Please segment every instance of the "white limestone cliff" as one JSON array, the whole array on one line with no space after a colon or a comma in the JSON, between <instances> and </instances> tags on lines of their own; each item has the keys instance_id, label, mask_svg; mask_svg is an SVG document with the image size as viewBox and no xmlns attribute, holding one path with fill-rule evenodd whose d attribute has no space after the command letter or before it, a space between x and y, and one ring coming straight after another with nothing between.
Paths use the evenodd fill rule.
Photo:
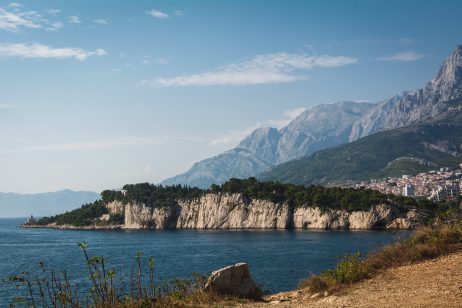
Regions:
<instances>
[{"instance_id":1,"label":"white limestone cliff","mask_svg":"<svg viewBox=\"0 0 462 308\"><path fill-rule=\"evenodd\" d=\"M120 213L122 206L125 217L124 228L129 229L275 229L345 229L358 230L381 229L411 229L419 224L420 218L417 213L411 211L402 213L396 207L383 204L372 206L369 211L323 210L316 207L305 206L293 209L286 203L276 203L266 200L251 200L240 194L207 194L196 200L180 200L168 207L149 207L143 204L122 204L118 202L113 202L106 205L110 213Z\"/></svg>"}]
</instances>

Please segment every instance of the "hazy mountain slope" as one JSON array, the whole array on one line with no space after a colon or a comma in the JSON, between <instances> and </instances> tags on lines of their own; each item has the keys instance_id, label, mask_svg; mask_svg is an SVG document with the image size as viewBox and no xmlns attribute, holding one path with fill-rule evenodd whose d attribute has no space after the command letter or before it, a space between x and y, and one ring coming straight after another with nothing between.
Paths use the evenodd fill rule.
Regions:
<instances>
[{"instance_id":1,"label":"hazy mountain slope","mask_svg":"<svg viewBox=\"0 0 462 308\"><path fill-rule=\"evenodd\" d=\"M277 159L277 151L279 142L281 138L281 134L279 130L275 128L258 128L243 140L240 143L237 148L241 148L255 154L256 156L265 161L272 166Z\"/></svg>"},{"instance_id":2,"label":"hazy mountain slope","mask_svg":"<svg viewBox=\"0 0 462 308\"><path fill-rule=\"evenodd\" d=\"M343 102L332 104L324 104L309 109L302 113L287 126L279 130L275 128L259 128L246 137L236 148L212 158L207 159L194 164L192 168L185 173L163 181L163 185L180 184L207 188L212 184L220 184L231 178L246 178L260 173L279 163L311 153L315 151L347 142L350 134L353 122L358 119L368 110L374 106L369 103Z\"/></svg>"},{"instance_id":3,"label":"hazy mountain slope","mask_svg":"<svg viewBox=\"0 0 462 308\"><path fill-rule=\"evenodd\" d=\"M366 112L374 106L369 103L347 102L340 102L335 104L324 104L316 106L307 110L295 119L287 126L281 130L281 137L277 147L275 163L279 163L294 159L312 153L316 151L348 142L353 123L357 120Z\"/></svg>"},{"instance_id":4,"label":"hazy mountain slope","mask_svg":"<svg viewBox=\"0 0 462 308\"><path fill-rule=\"evenodd\" d=\"M62 190L62 191L44 193L32 194L2 193L0 191L0 217L24 217L32 215L36 216L48 216L53 215L77 208L83 204L93 202L101 197L99 194L93 192L81 191Z\"/></svg>"},{"instance_id":5,"label":"hazy mountain slope","mask_svg":"<svg viewBox=\"0 0 462 308\"><path fill-rule=\"evenodd\" d=\"M215 183L222 183L232 177L239 178L246 178L252 175L268 170L273 165L260 159L250 152L244 149L237 148L219 155L194 164L188 172L162 182L163 185L169 185L180 184L204 188L208 188Z\"/></svg>"},{"instance_id":6,"label":"hazy mountain slope","mask_svg":"<svg viewBox=\"0 0 462 308\"><path fill-rule=\"evenodd\" d=\"M340 181L353 180L362 180L387 176L395 175L397 167L402 174L410 174L428 169L434 169L439 166L456 166L462 162L462 113L460 109L446 112L427 122L418 123L405 127L377 133L338 147L320 151L302 158L281 164L271 170L260 175L260 179L267 181L276 181L306 185L315 184L327 184Z\"/></svg>"}]
</instances>

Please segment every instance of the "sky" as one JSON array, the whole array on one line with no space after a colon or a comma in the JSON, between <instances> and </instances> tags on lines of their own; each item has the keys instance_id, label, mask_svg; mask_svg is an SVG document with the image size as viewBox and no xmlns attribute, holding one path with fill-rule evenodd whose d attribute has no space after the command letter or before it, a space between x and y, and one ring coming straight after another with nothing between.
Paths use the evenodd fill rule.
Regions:
<instances>
[{"instance_id":1,"label":"sky","mask_svg":"<svg viewBox=\"0 0 462 308\"><path fill-rule=\"evenodd\" d=\"M435 75L440 65L454 47L462 42L462 1L371 1L211 0L144 1L140 0L38 0L32 1L0 1L0 191L27 193L54 191L62 189L101 191L108 188L118 188L127 183L157 182L187 170L193 163L232 148L252 130L261 126L282 127L306 108L320 104L346 100L378 102L402 91L421 87Z\"/></svg>"}]
</instances>

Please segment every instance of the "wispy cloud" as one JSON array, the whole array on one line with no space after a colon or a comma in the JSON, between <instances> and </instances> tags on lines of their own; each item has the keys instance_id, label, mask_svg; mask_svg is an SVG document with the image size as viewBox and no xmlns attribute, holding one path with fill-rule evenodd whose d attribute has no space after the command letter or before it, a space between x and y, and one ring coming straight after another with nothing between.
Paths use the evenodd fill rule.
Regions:
<instances>
[{"instance_id":1,"label":"wispy cloud","mask_svg":"<svg viewBox=\"0 0 462 308\"><path fill-rule=\"evenodd\" d=\"M210 145L214 146L221 145L235 146L236 145L256 129L257 129L262 126L259 124L254 126L241 129L236 129L227 131L227 132L222 135L215 138L210 141Z\"/></svg>"},{"instance_id":2,"label":"wispy cloud","mask_svg":"<svg viewBox=\"0 0 462 308\"><path fill-rule=\"evenodd\" d=\"M42 25L39 23L38 18L39 17L38 13L33 11L27 12L14 12L6 10L7 9L0 8L0 29L15 32L23 28L28 28L37 29L42 28Z\"/></svg>"},{"instance_id":3,"label":"wispy cloud","mask_svg":"<svg viewBox=\"0 0 462 308\"><path fill-rule=\"evenodd\" d=\"M34 11L26 11L22 10L22 6L16 3L12 3L6 8L0 8L0 29L12 32L18 32L24 29L41 29L49 31L57 31L63 27L63 23L59 21L49 19L44 17L40 12ZM56 15L60 10L48 10L45 12L51 15Z\"/></svg>"},{"instance_id":4,"label":"wispy cloud","mask_svg":"<svg viewBox=\"0 0 462 308\"><path fill-rule=\"evenodd\" d=\"M170 62L169 59L165 58L151 58L151 56L144 56L142 61L141 59L141 63L147 65L153 63L157 64L164 65L168 64Z\"/></svg>"},{"instance_id":5,"label":"wispy cloud","mask_svg":"<svg viewBox=\"0 0 462 308\"><path fill-rule=\"evenodd\" d=\"M417 53L413 51L408 51L399 53L396 54L391 56L385 57L380 57L379 59L380 61L397 62L411 62L416 61L421 59L425 56L424 55Z\"/></svg>"},{"instance_id":6,"label":"wispy cloud","mask_svg":"<svg viewBox=\"0 0 462 308\"><path fill-rule=\"evenodd\" d=\"M0 103L0 110L5 109L9 109L13 107L12 105L8 104Z\"/></svg>"},{"instance_id":7,"label":"wispy cloud","mask_svg":"<svg viewBox=\"0 0 462 308\"><path fill-rule=\"evenodd\" d=\"M51 15L56 15L60 13L62 11L58 9L48 9L46 12Z\"/></svg>"},{"instance_id":8,"label":"wispy cloud","mask_svg":"<svg viewBox=\"0 0 462 308\"><path fill-rule=\"evenodd\" d=\"M284 127L286 126L297 117L302 113L307 110L307 108L301 107L300 108L290 109L283 112L283 115L281 119L273 120L269 120L268 122L269 126L275 127L279 129Z\"/></svg>"},{"instance_id":9,"label":"wispy cloud","mask_svg":"<svg viewBox=\"0 0 462 308\"><path fill-rule=\"evenodd\" d=\"M10 44L0 44L0 57L5 57L34 58L51 58L60 59L73 58L80 61L83 61L92 56L101 56L106 55L106 51L103 49L97 49L93 51L89 51L79 48L53 48L46 45L36 43L34 44L26 44L22 43Z\"/></svg>"},{"instance_id":10,"label":"wispy cloud","mask_svg":"<svg viewBox=\"0 0 462 308\"><path fill-rule=\"evenodd\" d=\"M97 24L104 25L108 24L108 21L105 19L95 19L94 22L95 23Z\"/></svg>"},{"instance_id":11,"label":"wispy cloud","mask_svg":"<svg viewBox=\"0 0 462 308\"><path fill-rule=\"evenodd\" d=\"M124 147L143 146L160 144L159 140L153 138L143 137L126 137L122 138L108 140L104 140L81 142L73 142L54 144L44 145L30 146L25 148L26 150L41 151L50 151L73 150L89 150L100 149L117 148Z\"/></svg>"},{"instance_id":12,"label":"wispy cloud","mask_svg":"<svg viewBox=\"0 0 462 308\"><path fill-rule=\"evenodd\" d=\"M161 19L165 19L169 18L169 14L166 13L159 10L153 9L152 10L145 12L149 15L155 18Z\"/></svg>"},{"instance_id":13,"label":"wispy cloud","mask_svg":"<svg viewBox=\"0 0 462 308\"><path fill-rule=\"evenodd\" d=\"M157 64L164 65L165 65L169 63L170 61L168 59L164 58L158 58L153 61Z\"/></svg>"},{"instance_id":14,"label":"wispy cloud","mask_svg":"<svg viewBox=\"0 0 462 308\"><path fill-rule=\"evenodd\" d=\"M299 73L316 68L329 67L338 67L350 64L356 63L357 59L352 57L323 55L317 56L310 56L302 54L279 53L263 55L259 55L249 60L230 64L219 68L213 71L195 74L178 76L169 78L165 77L157 78L153 80L142 80L138 85L143 86L166 87L177 86L202 86L225 85L252 85L265 84L286 83L301 80L308 79L308 75Z\"/></svg>"},{"instance_id":15,"label":"wispy cloud","mask_svg":"<svg viewBox=\"0 0 462 308\"><path fill-rule=\"evenodd\" d=\"M81 24L82 22L79 16L75 15L71 16L69 16L68 19L69 23L74 24Z\"/></svg>"},{"instance_id":16,"label":"wispy cloud","mask_svg":"<svg viewBox=\"0 0 462 308\"><path fill-rule=\"evenodd\" d=\"M150 181L157 176L158 176L155 170L148 164L144 165L144 166L136 168L131 168L121 173L117 176L120 182L124 183L129 182L141 182Z\"/></svg>"},{"instance_id":17,"label":"wispy cloud","mask_svg":"<svg viewBox=\"0 0 462 308\"><path fill-rule=\"evenodd\" d=\"M136 147L151 146L162 145L170 143L199 142L205 142L204 138L185 136L187 137L161 137L163 138L155 137L124 137L111 139L91 141L73 142L68 142L53 144L41 145L37 145L25 147L26 150L35 151L55 151L78 150L88 150L109 149L113 148Z\"/></svg>"},{"instance_id":18,"label":"wispy cloud","mask_svg":"<svg viewBox=\"0 0 462 308\"><path fill-rule=\"evenodd\" d=\"M8 6L12 8L18 8L22 7L22 5L18 3L14 2L10 2Z\"/></svg>"},{"instance_id":19,"label":"wispy cloud","mask_svg":"<svg viewBox=\"0 0 462 308\"><path fill-rule=\"evenodd\" d=\"M47 27L46 30L51 31L57 31L64 27L64 24L62 22L58 21L54 22Z\"/></svg>"},{"instance_id":20,"label":"wispy cloud","mask_svg":"<svg viewBox=\"0 0 462 308\"><path fill-rule=\"evenodd\" d=\"M249 127L242 129L237 129L228 131L222 135L215 138L210 141L210 145L215 146L220 145L235 146L255 130L259 128L266 127L274 127L280 129L286 126L298 116L302 113L308 109L300 106L300 108L291 109L284 111L281 118L279 119L265 121L261 123L258 123L254 126Z\"/></svg>"},{"instance_id":21,"label":"wispy cloud","mask_svg":"<svg viewBox=\"0 0 462 308\"><path fill-rule=\"evenodd\" d=\"M175 10L174 13L174 15L178 17L181 17L185 14L180 10Z\"/></svg>"}]
</instances>

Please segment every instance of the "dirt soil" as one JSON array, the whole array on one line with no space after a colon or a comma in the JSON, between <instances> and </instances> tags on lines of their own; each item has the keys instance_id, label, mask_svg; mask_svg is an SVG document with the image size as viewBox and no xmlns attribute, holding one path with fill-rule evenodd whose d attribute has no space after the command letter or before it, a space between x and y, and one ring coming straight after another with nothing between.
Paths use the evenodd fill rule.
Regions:
<instances>
[{"instance_id":1,"label":"dirt soil","mask_svg":"<svg viewBox=\"0 0 462 308\"><path fill-rule=\"evenodd\" d=\"M305 290L282 293L266 297L265 302L241 304L240 306L251 307L371 307L443 307L447 308L462 307L462 251L448 256L441 257L437 259L387 270L369 279L344 288L332 294L312 294Z\"/></svg>"}]
</instances>

